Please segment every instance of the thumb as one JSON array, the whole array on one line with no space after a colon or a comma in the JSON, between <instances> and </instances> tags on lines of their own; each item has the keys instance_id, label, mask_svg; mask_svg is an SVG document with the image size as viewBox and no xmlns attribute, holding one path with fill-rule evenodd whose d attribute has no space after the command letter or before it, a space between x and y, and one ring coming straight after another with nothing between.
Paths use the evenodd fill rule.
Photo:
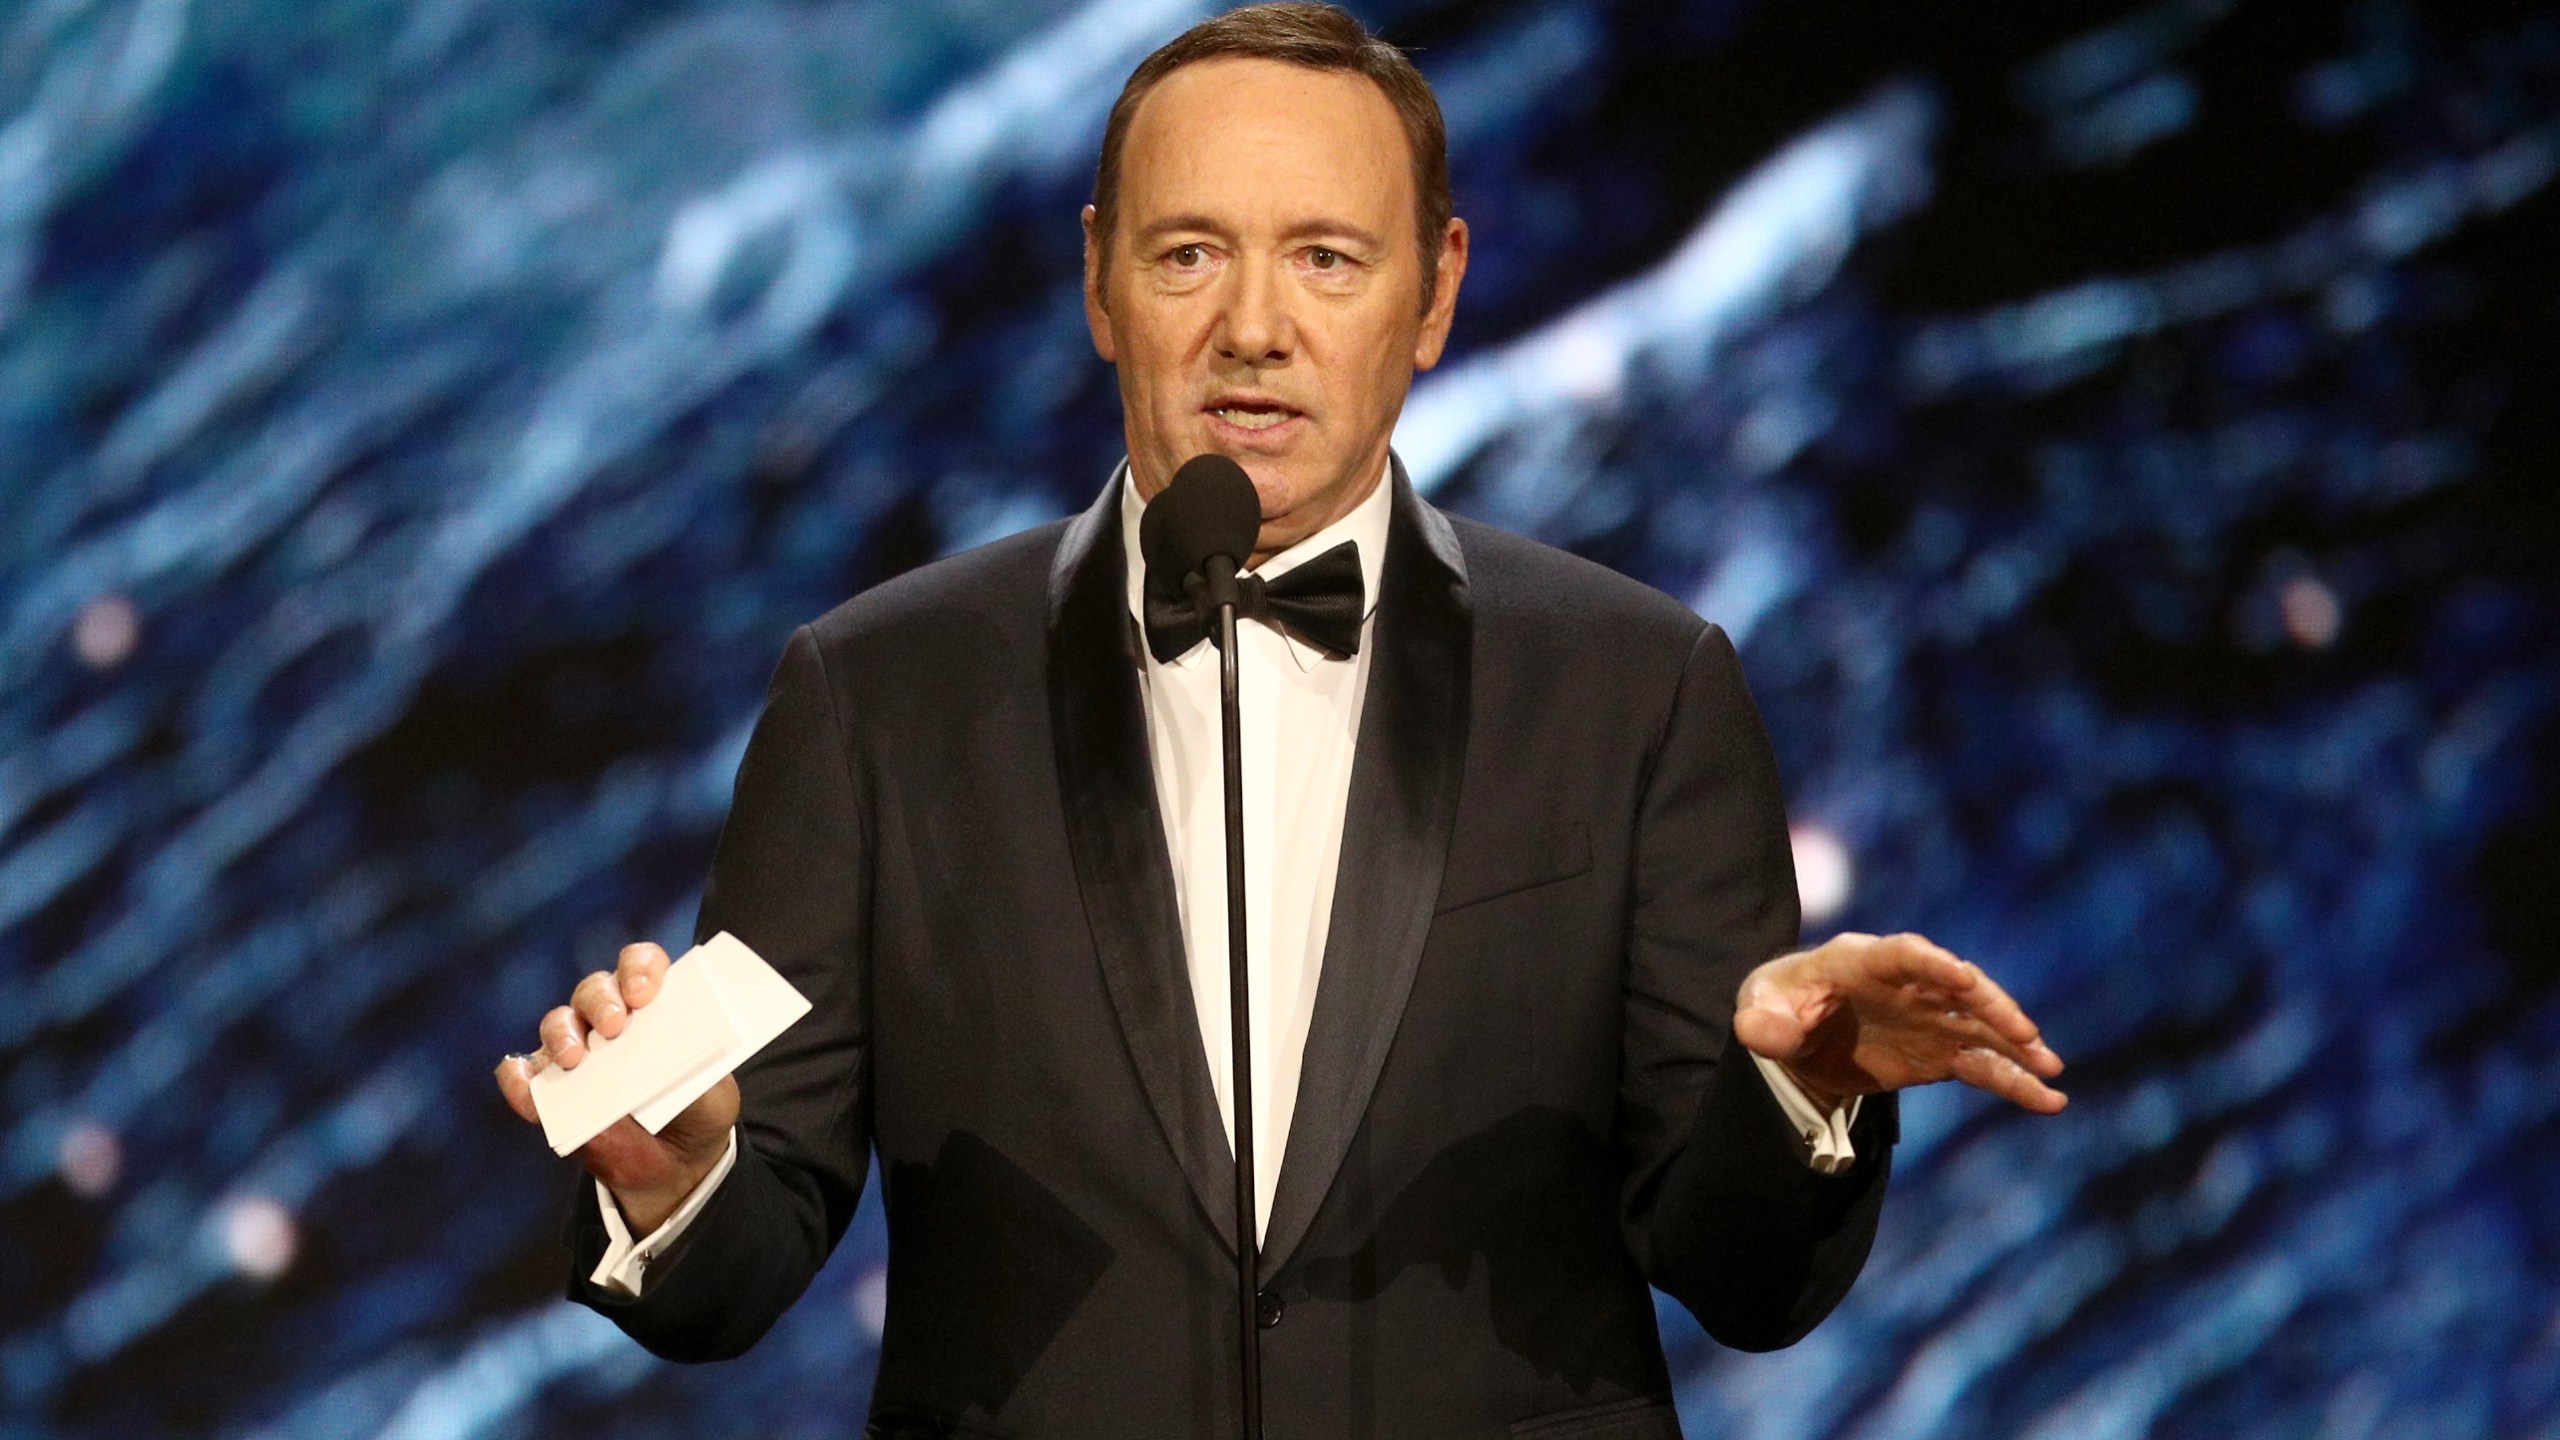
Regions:
<instances>
[{"instance_id":1,"label":"thumb","mask_svg":"<svg viewBox=\"0 0 2560 1440\"><path fill-rule=\"evenodd\" d=\"M1802 1047L1805 1039L1805 1027L1793 1013L1761 1003L1748 1005L1738 1010L1733 1021L1737 1038L1750 1050L1770 1060L1785 1061L1794 1058Z\"/></svg>"}]
</instances>

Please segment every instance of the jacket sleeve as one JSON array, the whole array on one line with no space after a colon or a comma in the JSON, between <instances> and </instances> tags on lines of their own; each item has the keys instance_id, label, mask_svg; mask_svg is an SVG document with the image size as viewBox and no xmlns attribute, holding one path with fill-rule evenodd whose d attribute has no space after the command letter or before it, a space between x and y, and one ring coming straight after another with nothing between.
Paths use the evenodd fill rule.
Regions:
<instances>
[{"instance_id":1,"label":"jacket sleeve","mask_svg":"<svg viewBox=\"0 0 2560 1440\"><path fill-rule=\"evenodd\" d=\"M1728 637L1711 624L1697 635L1640 799L1634 868L1619 1136L1629 1164L1622 1216L1629 1248L1652 1284L1682 1302L1717 1341L1746 1351L1782 1348L1806 1334L1846 1295L1872 1244L1897 1131L1895 1097L1869 1097L1852 1132L1858 1161L1836 1176L1804 1164L1788 1120L1731 1030L1736 993L1752 967L1795 946L1799 916L1789 839L1774 758Z\"/></svg>"},{"instance_id":2,"label":"jacket sleeve","mask_svg":"<svg viewBox=\"0 0 2560 1440\"><path fill-rule=\"evenodd\" d=\"M824 1263L854 1214L866 1175L870 1134L867 966L870 837L861 759L851 746L817 641L804 626L788 644L738 773L731 812L720 836L697 927L698 940L727 929L756 950L812 1002L813 1011L737 1071L742 1097L738 1154L731 1171L673 1248L653 1267L637 1298L595 1286L586 1278L607 1245L594 1185L576 1185L565 1236L572 1254L567 1296L608 1316L639 1343L661 1357L683 1361L726 1359L746 1351L792 1305Z\"/></svg>"}]
</instances>

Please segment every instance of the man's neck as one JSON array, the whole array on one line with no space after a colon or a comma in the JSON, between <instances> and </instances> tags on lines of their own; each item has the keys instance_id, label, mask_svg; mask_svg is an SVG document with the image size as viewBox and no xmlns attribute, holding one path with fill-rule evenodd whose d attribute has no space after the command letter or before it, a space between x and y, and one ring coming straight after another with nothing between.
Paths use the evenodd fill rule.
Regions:
<instances>
[{"instance_id":1,"label":"man's neck","mask_svg":"<svg viewBox=\"0 0 2560 1440\"><path fill-rule=\"evenodd\" d=\"M1334 497L1322 512L1298 511L1286 516L1264 520L1258 532L1254 550L1244 568L1253 569L1354 512L1383 485L1392 469L1391 455L1381 455L1369 482L1355 491ZM1133 488L1142 504L1152 502L1170 480L1149 486L1141 482L1134 462L1126 462L1127 483Z\"/></svg>"}]
</instances>

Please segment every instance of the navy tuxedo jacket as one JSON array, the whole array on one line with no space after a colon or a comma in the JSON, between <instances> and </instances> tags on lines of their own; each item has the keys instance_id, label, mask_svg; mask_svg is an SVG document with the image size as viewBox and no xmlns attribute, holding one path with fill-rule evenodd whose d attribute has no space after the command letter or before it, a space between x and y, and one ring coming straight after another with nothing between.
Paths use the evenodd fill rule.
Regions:
<instances>
[{"instance_id":1,"label":"navy tuxedo jacket","mask_svg":"<svg viewBox=\"0 0 2560 1440\"><path fill-rule=\"evenodd\" d=\"M1266 1428L1278 1440L1679 1437L1648 1282L1683 1302L1720 1341L1755 1350L1791 1343L1845 1294L1871 1245L1895 1129L1890 1097L1865 1105L1848 1173L1815 1173L1729 1022L1746 971L1796 942L1796 895L1774 761L1726 635L1668 598L1585 561L1436 511L1415 496L1400 466L1329 940L1263 1260ZM850 601L792 636L743 763L699 923L737 933L814 1001L814 1013L741 1069L743 1144L734 1170L634 1300L585 1282L605 1243L591 1185L573 1202L571 1291L661 1356L700 1361L745 1351L802 1292L848 1223L876 1149L890 1238L887 1315L870 1434L1211 1440L1236 1434L1233 1168L1199 1040L1149 759L1114 485L1086 513L914 571Z\"/></svg>"}]
</instances>

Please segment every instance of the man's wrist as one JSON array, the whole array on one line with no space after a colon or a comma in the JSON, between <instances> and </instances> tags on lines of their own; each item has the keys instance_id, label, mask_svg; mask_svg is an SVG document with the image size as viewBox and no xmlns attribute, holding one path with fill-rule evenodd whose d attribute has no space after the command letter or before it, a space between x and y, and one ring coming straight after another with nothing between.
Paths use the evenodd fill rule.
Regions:
<instances>
[{"instance_id":1,"label":"man's wrist","mask_svg":"<svg viewBox=\"0 0 2560 1440\"><path fill-rule=\"evenodd\" d=\"M1826 1114L1836 1112L1849 1104L1853 1096L1835 1092L1809 1079L1793 1065L1783 1061L1777 1061L1780 1068L1816 1108Z\"/></svg>"},{"instance_id":2,"label":"man's wrist","mask_svg":"<svg viewBox=\"0 0 2560 1440\"><path fill-rule=\"evenodd\" d=\"M626 1189L607 1184L606 1188L630 1233L636 1236L647 1236L655 1231L677 1212L717 1166L720 1156L716 1154L698 1165L686 1164L664 1185Z\"/></svg>"},{"instance_id":3,"label":"man's wrist","mask_svg":"<svg viewBox=\"0 0 2560 1440\"><path fill-rule=\"evenodd\" d=\"M589 1277L590 1283L623 1296L638 1296L644 1287L649 1267L668 1259L681 1244L730 1173L739 1148L734 1128L725 1135L720 1155L673 1211L663 1216L652 1215L650 1201L660 1187L635 1187L634 1206L640 1215L655 1222L636 1236L625 1218L623 1204L599 1178L593 1182L608 1244Z\"/></svg>"}]
</instances>

